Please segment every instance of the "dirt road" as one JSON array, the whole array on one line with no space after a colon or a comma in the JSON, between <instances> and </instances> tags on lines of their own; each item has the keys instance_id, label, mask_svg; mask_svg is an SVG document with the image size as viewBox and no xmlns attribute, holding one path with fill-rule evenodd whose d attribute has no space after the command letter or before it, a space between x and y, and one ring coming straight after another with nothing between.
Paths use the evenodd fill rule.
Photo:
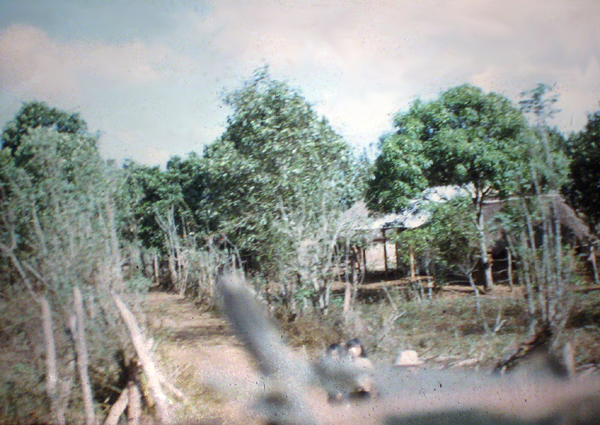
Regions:
<instances>
[{"instance_id":1,"label":"dirt road","mask_svg":"<svg viewBox=\"0 0 600 425\"><path fill-rule=\"evenodd\" d=\"M191 423L209 423L214 424L239 423L243 411L244 423L248 424L248 402L261 383L254 365L241 344L232 334L227 323L212 312L203 311L191 302L174 294L156 292L149 294L146 312L147 320L157 346L156 354L164 374L173 379L172 383L182 391L188 398L185 402L176 405L177 419Z\"/></svg>"}]
</instances>

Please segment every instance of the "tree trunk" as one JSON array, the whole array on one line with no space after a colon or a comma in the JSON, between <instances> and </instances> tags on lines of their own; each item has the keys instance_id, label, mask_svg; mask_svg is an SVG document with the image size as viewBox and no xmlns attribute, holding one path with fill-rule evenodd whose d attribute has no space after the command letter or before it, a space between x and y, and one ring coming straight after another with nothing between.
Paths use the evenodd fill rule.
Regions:
<instances>
[{"instance_id":1,"label":"tree trunk","mask_svg":"<svg viewBox=\"0 0 600 425\"><path fill-rule=\"evenodd\" d=\"M349 315L352 296L351 291L351 283L348 281L346 281L345 284L344 298L343 311L343 315L346 322L348 321L348 315Z\"/></svg>"},{"instance_id":2,"label":"tree trunk","mask_svg":"<svg viewBox=\"0 0 600 425\"><path fill-rule=\"evenodd\" d=\"M345 288L344 295L343 314L346 321L348 320L348 315L350 310L352 294L352 283L349 276L349 248L350 247L346 246L345 257L345 262L344 260L345 268Z\"/></svg>"},{"instance_id":3,"label":"tree trunk","mask_svg":"<svg viewBox=\"0 0 600 425\"><path fill-rule=\"evenodd\" d=\"M177 258L178 272L179 282L178 291L180 296L184 297L187 290L188 279L189 275L188 252L185 250L178 247L177 251Z\"/></svg>"},{"instance_id":4,"label":"tree trunk","mask_svg":"<svg viewBox=\"0 0 600 425\"><path fill-rule=\"evenodd\" d=\"M514 289L513 270L513 259L512 252L510 247L508 247L507 250L507 258L508 264L507 269L509 286L511 293Z\"/></svg>"},{"instance_id":5,"label":"tree trunk","mask_svg":"<svg viewBox=\"0 0 600 425\"><path fill-rule=\"evenodd\" d=\"M414 250L412 244L409 247L410 268L410 274L411 282L413 282L416 278L416 270L415 265Z\"/></svg>"},{"instance_id":6,"label":"tree trunk","mask_svg":"<svg viewBox=\"0 0 600 425\"><path fill-rule=\"evenodd\" d=\"M485 317L483 314L480 303L479 295L479 291L475 284L471 271L467 275L471 288L473 289L476 300L476 310L477 314L481 321L486 335L489 334L489 328Z\"/></svg>"},{"instance_id":7,"label":"tree trunk","mask_svg":"<svg viewBox=\"0 0 600 425\"><path fill-rule=\"evenodd\" d=\"M152 255L153 271L154 284L157 288L158 287L160 283L159 275L159 271L158 254L154 251Z\"/></svg>"},{"instance_id":8,"label":"tree trunk","mask_svg":"<svg viewBox=\"0 0 600 425\"><path fill-rule=\"evenodd\" d=\"M60 403L59 384L58 372L57 367L56 350L53 325L50 306L45 297L40 297L39 300L42 311L42 321L46 355L46 389L51 405L52 416L58 425L65 425L65 413Z\"/></svg>"},{"instance_id":9,"label":"tree trunk","mask_svg":"<svg viewBox=\"0 0 600 425\"><path fill-rule=\"evenodd\" d=\"M486 292L493 291L494 285L491 259L488 250L485 228L485 220L483 212L483 197L479 196L476 202L477 210L477 216L476 227L479 234L480 242L480 254L484 275L484 288Z\"/></svg>"},{"instance_id":10,"label":"tree trunk","mask_svg":"<svg viewBox=\"0 0 600 425\"><path fill-rule=\"evenodd\" d=\"M111 286L113 290L123 290L125 286L122 271L122 261L121 254L117 232L117 229L114 211L114 207L111 199L107 195L105 207L107 218L107 228L110 244L111 282Z\"/></svg>"},{"instance_id":11,"label":"tree trunk","mask_svg":"<svg viewBox=\"0 0 600 425\"><path fill-rule=\"evenodd\" d=\"M385 230L382 230L383 240L384 261L384 265L385 275L387 278L388 274L388 265L387 246L387 241L385 233Z\"/></svg>"},{"instance_id":12,"label":"tree trunk","mask_svg":"<svg viewBox=\"0 0 600 425\"><path fill-rule=\"evenodd\" d=\"M168 268L171 280L171 283L173 287L177 288L177 287L179 280L177 272L176 261L176 259L174 254L169 248L168 252L169 251L167 256Z\"/></svg>"},{"instance_id":13,"label":"tree trunk","mask_svg":"<svg viewBox=\"0 0 600 425\"><path fill-rule=\"evenodd\" d=\"M92 425L96 424L91 385L89 380L88 367L89 363L87 347L85 335L85 324L83 302L81 293L78 287L74 287L74 300L75 320L72 324L71 330L75 344L76 360L80 383L81 385L84 408L86 419L86 425Z\"/></svg>"},{"instance_id":14,"label":"tree trunk","mask_svg":"<svg viewBox=\"0 0 600 425\"><path fill-rule=\"evenodd\" d=\"M594 279L594 283L596 284L600 283L600 281L597 264L595 249L593 242L591 245L590 243L590 256L589 256L592 266Z\"/></svg>"}]
</instances>

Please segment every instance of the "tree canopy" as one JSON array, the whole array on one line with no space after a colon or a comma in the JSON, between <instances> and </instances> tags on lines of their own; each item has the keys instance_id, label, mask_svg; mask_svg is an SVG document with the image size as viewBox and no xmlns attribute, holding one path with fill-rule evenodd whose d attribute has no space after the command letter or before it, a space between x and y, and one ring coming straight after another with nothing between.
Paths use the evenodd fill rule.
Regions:
<instances>
[{"instance_id":1,"label":"tree canopy","mask_svg":"<svg viewBox=\"0 0 600 425\"><path fill-rule=\"evenodd\" d=\"M17 150L26 134L33 129L40 127L49 128L53 129L59 133L63 133L76 134L82 136L87 135L87 123L80 117L78 113L71 113L49 106L44 102L33 101L25 103L17 114L15 118L7 123L0 137L1 145L2 149L9 149L13 156L17 155Z\"/></svg>"},{"instance_id":2,"label":"tree canopy","mask_svg":"<svg viewBox=\"0 0 600 425\"><path fill-rule=\"evenodd\" d=\"M219 216L224 226L238 234L237 242L243 247L251 247L263 235L267 234L270 224L284 212L310 204L313 211L322 209L323 196L325 192L333 207L340 209L348 208L359 194L358 175L356 160L350 147L312 107L300 94L285 83L272 79L266 69L261 69L239 89L227 95L224 102L233 109L224 134L204 151L205 171L202 184L206 188L202 200L205 207Z\"/></svg>"},{"instance_id":3,"label":"tree canopy","mask_svg":"<svg viewBox=\"0 0 600 425\"><path fill-rule=\"evenodd\" d=\"M371 208L384 211L392 211L402 209L412 197L427 187L452 185L461 187L470 192L472 197L474 218L481 236L481 258L486 268L486 286L491 287L491 275L485 239L485 225L482 214L483 202L490 194L505 195L511 190L513 180L525 163L525 151L523 145L523 138L528 128L525 118L509 99L496 93L484 93L480 88L469 85L463 85L446 90L437 100L426 102L417 99L408 110L395 116L395 132L382 138L380 145L381 153L375 164L374 178L369 184L368 201Z\"/></svg>"},{"instance_id":4,"label":"tree canopy","mask_svg":"<svg viewBox=\"0 0 600 425\"><path fill-rule=\"evenodd\" d=\"M571 160L569 171L570 180L565 186L564 190L571 204L579 211L584 214L591 227L597 231L597 227L600 222L600 188L600 171L597 165L600 161L600 110L588 116L588 121L584 129L578 133L571 135L568 140L568 154Z\"/></svg>"},{"instance_id":5,"label":"tree canopy","mask_svg":"<svg viewBox=\"0 0 600 425\"><path fill-rule=\"evenodd\" d=\"M439 99L428 102L417 100L408 111L397 115L395 119L396 132L383 138L380 144L382 159L377 162L375 178L371 184L369 194L372 207L386 210L403 205L395 206L392 198L405 199L426 186L455 185L464 187L472 192L474 199L492 191L499 194L506 193L508 184L518 168L522 165L523 153L521 139L527 124L522 114L507 98L495 93L486 94L479 88L469 85L464 85L450 89L442 94Z\"/></svg>"}]
</instances>

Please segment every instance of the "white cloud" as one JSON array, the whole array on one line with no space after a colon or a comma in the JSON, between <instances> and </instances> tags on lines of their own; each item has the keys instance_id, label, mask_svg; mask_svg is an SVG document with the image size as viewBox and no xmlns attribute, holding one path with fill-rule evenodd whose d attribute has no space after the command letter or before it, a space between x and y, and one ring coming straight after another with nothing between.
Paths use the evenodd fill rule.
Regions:
<instances>
[{"instance_id":1,"label":"white cloud","mask_svg":"<svg viewBox=\"0 0 600 425\"><path fill-rule=\"evenodd\" d=\"M21 25L12 25L0 33L0 84L5 90L20 94L45 98L65 97L70 98L77 96L79 88L75 69L64 64L73 61L73 55L41 31L33 27Z\"/></svg>"},{"instance_id":2,"label":"white cloud","mask_svg":"<svg viewBox=\"0 0 600 425\"><path fill-rule=\"evenodd\" d=\"M221 132L227 110L220 108L218 93L238 86L256 67L269 63L273 77L290 81L354 145L369 145L391 127L391 117L417 97L428 99L454 85L469 82L517 100L519 92L534 87L538 82L557 83L562 111L556 122L563 130L578 129L586 122L585 111L597 110L600 97L600 2L594 0L569 1L565 0L491 0L476 2L469 0L372 0L356 1L277 0L219 0L199 13L190 6L163 6L167 24L139 32L123 32L131 25L125 16L109 38L97 38L102 30L87 38L83 16L78 25L77 40L66 28L59 39L44 31L59 25L70 28L68 19L41 27L15 23L0 30L0 101L14 105L20 100L43 99L58 107L79 111L92 127L104 130L103 152L110 157L154 161L202 147ZM157 10L146 10L140 1L140 16L156 16ZM97 6L106 19L115 11L108 6ZM9 110L2 104L0 112Z\"/></svg>"},{"instance_id":3,"label":"white cloud","mask_svg":"<svg viewBox=\"0 0 600 425\"><path fill-rule=\"evenodd\" d=\"M52 100L59 98L73 100L80 96L84 79L90 77L115 83L134 84L145 84L160 81L191 72L192 66L191 61L184 56L176 54L164 44L147 45L139 41L135 41L121 44L108 44L100 41L90 42L67 42L55 40L39 29L31 26L14 24L0 32L0 85L4 88L26 97L33 97Z\"/></svg>"},{"instance_id":4,"label":"white cloud","mask_svg":"<svg viewBox=\"0 0 600 425\"><path fill-rule=\"evenodd\" d=\"M516 100L521 91L531 88L539 82L546 83L588 80L585 84L559 84L563 98L586 98L585 105L571 103L580 117L593 105L593 98L600 99L600 91L591 81L589 69L599 62L600 50L600 3L596 1L497 1L475 2L464 0L452 1L393 1L335 2L286 0L274 2L260 1L249 2L219 1L209 18L198 27L212 38L213 45L223 56L250 64L270 63L276 76L289 76L302 87L313 86L310 95L326 103L333 99L348 106L322 105L321 110L332 111L331 120L337 122L337 114L359 133L368 125L378 126L391 112L382 104L371 100L386 94L388 106L403 104L416 96L432 97L451 86L468 82L503 93ZM328 82L331 86L318 88L316 81L324 75L337 75L337 80ZM363 102L357 101L356 90L361 90Z\"/></svg>"}]
</instances>

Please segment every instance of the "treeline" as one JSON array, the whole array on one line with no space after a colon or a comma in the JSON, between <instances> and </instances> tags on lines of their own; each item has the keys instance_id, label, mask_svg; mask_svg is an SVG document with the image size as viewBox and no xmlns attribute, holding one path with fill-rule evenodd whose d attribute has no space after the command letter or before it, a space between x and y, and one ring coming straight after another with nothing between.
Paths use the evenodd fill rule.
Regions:
<instances>
[{"instance_id":1,"label":"treeline","mask_svg":"<svg viewBox=\"0 0 600 425\"><path fill-rule=\"evenodd\" d=\"M136 314L137 295L159 286L213 304L215 280L220 268L233 266L245 269L261 297L284 313L294 315L306 311L328 312L334 299L331 290L334 279L347 281L343 311L347 314L355 297L360 273L358 251L371 243L367 205L372 212L396 212L413 207L426 189L439 186L454 186L461 195L445 203L421 201L417 207L430 210L430 221L419 229L398 234L396 238L423 260L428 273L442 278L449 273L461 274L474 285L473 274L478 263L484 266L487 290L494 287L488 235L499 227L485 218L483 207L488 199L513 200L498 221L506 234L519 282L526 286L531 320L559 331L564 325L569 302L566 286L576 282L573 248L566 245L557 217L557 195L562 194L597 234L600 171L595 165L600 158L600 111L590 116L585 130L567 137L548 124L556 101L549 86L541 85L526 93L518 106L503 96L468 85L452 88L433 101L418 101L395 117L393 131L380 137L378 157L372 162L356 153L297 91L261 69L248 81L223 99L232 111L223 134L201 152L171 158L164 170L128 161L122 167L101 158L96 147L99 136L90 133L82 117L38 102L26 103L2 133L0 187L1 317L7 323L4 379L2 394L11 394L14 388L29 396L13 399L4 415L19 421L48 420L36 412L47 396L55 420L79 422L77 407L90 402L77 396L72 388L92 388L95 409L109 409L135 367L137 354L119 319L120 312L113 301L115 294L125 297ZM78 292L83 294L89 348L90 385L75 372L77 329L74 324ZM54 388L41 388L47 372L50 342L59 349Z\"/></svg>"}]
</instances>

